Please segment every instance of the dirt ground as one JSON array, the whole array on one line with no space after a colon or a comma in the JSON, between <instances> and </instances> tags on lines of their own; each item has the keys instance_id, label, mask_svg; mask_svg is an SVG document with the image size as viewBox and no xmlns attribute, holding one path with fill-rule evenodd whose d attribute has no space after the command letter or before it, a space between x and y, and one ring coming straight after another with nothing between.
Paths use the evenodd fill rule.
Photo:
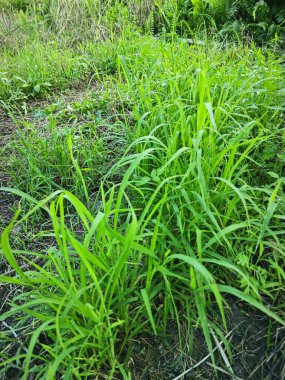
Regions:
<instances>
[{"instance_id":1,"label":"dirt ground","mask_svg":"<svg viewBox=\"0 0 285 380\"><path fill-rule=\"evenodd\" d=\"M193 330L194 342L192 350L184 335L183 348L184 353L182 354L175 325L169 327L167 342L161 337L143 337L134 347L133 357L131 364L135 379L146 380L150 379L155 380L174 380L182 379L193 380L197 379L206 380L214 379L225 380L280 380L285 378L285 328L279 328L275 325L270 325L270 320L260 313L233 299L228 299L232 309L227 315L228 329L227 339L232 353L231 367L227 364L225 345L218 340L214 346L216 362L214 366L206 348L203 336L200 330ZM271 333L268 331L271 326ZM216 368L216 378L214 368Z\"/></svg>"}]
</instances>

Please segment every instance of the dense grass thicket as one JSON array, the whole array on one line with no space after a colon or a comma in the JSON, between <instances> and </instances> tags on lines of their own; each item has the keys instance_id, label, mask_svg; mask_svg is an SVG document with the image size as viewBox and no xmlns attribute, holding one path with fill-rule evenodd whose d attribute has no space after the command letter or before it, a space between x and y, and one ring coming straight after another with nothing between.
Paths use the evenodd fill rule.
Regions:
<instances>
[{"instance_id":1,"label":"dense grass thicket","mask_svg":"<svg viewBox=\"0 0 285 380\"><path fill-rule=\"evenodd\" d=\"M175 330L181 357L193 355L196 330L201 331L212 363L214 377L236 379L228 326L232 301L237 299L253 313L257 310L268 318L267 352L276 344L271 336L273 329L284 329L285 232L284 228L285 128L284 103L285 97L284 52L281 46L283 27L282 4L277 2L179 1L156 2L70 1L51 0L38 2L2 1L0 33L0 105L10 123L14 123L14 137L1 147L0 166L9 177L0 193L15 195L20 199L13 221L4 223L1 241L1 282L10 302L3 309L0 318L4 328L1 334L2 359L0 372L3 379L12 378L14 371L21 379L135 379L131 364L135 343L146 336L169 337L169 327ZM72 87L81 95L69 101L62 95ZM253 40L257 27L266 33L266 45L260 45L260 34ZM285 375L285 357L279 362L280 376ZM153 379L174 378L156 374ZM282 340L278 355L285 348Z\"/></svg>"}]
</instances>

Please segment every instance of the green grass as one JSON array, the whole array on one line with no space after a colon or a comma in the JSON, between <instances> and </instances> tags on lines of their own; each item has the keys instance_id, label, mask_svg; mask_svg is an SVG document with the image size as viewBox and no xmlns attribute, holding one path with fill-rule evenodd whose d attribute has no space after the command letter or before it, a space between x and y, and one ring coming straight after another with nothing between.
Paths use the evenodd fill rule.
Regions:
<instances>
[{"instance_id":1,"label":"green grass","mask_svg":"<svg viewBox=\"0 0 285 380\"><path fill-rule=\"evenodd\" d=\"M80 65L84 63L77 59L72 52L66 49L62 49L56 44L51 42L44 44L36 42L29 46L24 47L24 49L11 53L10 51L4 52L1 64L1 92L3 100L15 101L27 98L27 96L36 96L40 94L44 95L55 89L65 85L70 78L74 80L80 78ZM54 75L56 71L59 75Z\"/></svg>"},{"instance_id":2,"label":"green grass","mask_svg":"<svg viewBox=\"0 0 285 380\"><path fill-rule=\"evenodd\" d=\"M17 136L11 146L3 149L12 152L8 165L13 187L0 190L20 196L22 208L2 233L1 250L14 275L0 275L1 283L22 287L7 311L0 316L1 321L13 321L13 332L26 331L26 338L13 354L9 351L10 333L4 332L1 337L4 343L2 373L14 365L22 369L22 378L52 379L57 377L83 379L100 375L106 378L133 378L129 366L134 342L145 334L167 336L168 324L175 323L181 352L185 333L181 328L187 324L186 341L190 343L195 328L201 329L213 363L221 361L220 354L212 350L227 334L227 316L232 296L257 309L281 326L285 326L283 285L285 278L284 184L285 142L284 115L285 79L282 58L272 49L259 48L253 43L227 44L208 38L203 45L191 45L173 35L172 41L127 31L116 39L112 37L101 43L86 41L68 49L52 43L38 42L36 55L32 47L5 53L2 66L10 83L2 81L0 92L17 126ZM87 77L99 87L93 93L69 104L56 102L35 111L42 123L20 120L15 101L49 93ZM25 240L46 241L46 248L30 250L27 241L18 248L14 231L28 234ZM230 345L226 344L222 355L231 358Z\"/></svg>"},{"instance_id":3,"label":"green grass","mask_svg":"<svg viewBox=\"0 0 285 380\"><path fill-rule=\"evenodd\" d=\"M65 43L60 44L55 41L40 41L36 40L23 47L16 47L14 51L4 49L2 52L2 59L0 65L0 86L2 105L13 105L17 102L33 98L42 97L50 94L53 92L59 92L66 88L71 84L78 84L80 80L88 80L94 75L99 76L103 73L106 74L114 72L116 64L115 46L107 42L103 45L99 41L96 45L89 43L80 45L76 45L76 48L71 48Z\"/></svg>"}]
</instances>

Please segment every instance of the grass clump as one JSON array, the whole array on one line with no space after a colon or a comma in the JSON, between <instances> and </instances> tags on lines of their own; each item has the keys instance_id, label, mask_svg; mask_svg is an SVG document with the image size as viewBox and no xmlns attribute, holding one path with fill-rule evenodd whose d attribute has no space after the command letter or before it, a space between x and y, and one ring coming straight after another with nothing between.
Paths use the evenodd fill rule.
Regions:
<instances>
[{"instance_id":1,"label":"grass clump","mask_svg":"<svg viewBox=\"0 0 285 380\"><path fill-rule=\"evenodd\" d=\"M118 373L129 379L127 363L131 350L131 341L146 331L155 335L166 333L169 321L175 321L179 338L182 343L181 327L184 320L188 323L188 340L194 326L198 324L203 331L207 347L212 356L214 337L226 331L226 295L237 297L282 324L284 320L281 310L283 301L284 261L283 216L277 211L284 207L284 168L282 159L277 155L269 162L262 159L265 151L284 148L284 119L280 99L284 82L283 69L273 54L252 47L246 47L234 46L222 48L214 42L190 47L183 42L167 42L149 37L137 37L128 49L124 39L118 41L118 86L120 99L128 97L131 118L125 118L125 122L136 120L129 138L133 141L122 158L111 168L97 159L106 155L102 141L95 136L97 114L95 101L75 104L78 109L72 126L56 129L53 115L44 133L30 129L28 142L20 139L18 154L27 156L26 170L21 178L31 181L22 187L29 195L14 190L35 206L18 222L14 222L4 231L1 248L17 275L14 279L2 276L4 282L14 282L27 288L2 319L22 311L21 326L33 319L36 327L32 333L27 353L19 353L14 360L24 359L24 379L33 367L39 378L50 378L57 373L79 378L102 373L111 377ZM39 253L40 264L34 262L30 252L21 252L21 258L31 266L27 272L23 272L9 243L9 232L13 225L25 221L40 208L46 209L54 229L46 234L56 242L45 254ZM89 192L109 169L103 186L95 201ZM96 121L80 126L78 119L81 112ZM46 194L47 198L39 202L30 196L34 194ZM118 178L118 184L108 189L111 179ZM59 111L60 124L69 120ZM69 192L63 191L67 186L81 201ZM70 225L73 219L77 221L77 227ZM70 202L75 211L64 205ZM274 305L274 310L264 304ZM77 217L70 220L69 214Z\"/></svg>"},{"instance_id":2,"label":"grass clump","mask_svg":"<svg viewBox=\"0 0 285 380\"><path fill-rule=\"evenodd\" d=\"M219 378L219 370L233 379L237 376L250 377L250 372L237 374L232 359L228 328L228 318L233 298L266 315L269 321L267 345L269 351L272 323L284 326L284 214L284 95L284 66L276 51L258 47L253 43L228 44L211 38L192 44L174 34L157 38L124 30L115 38L110 27L109 39L101 42L81 41L67 49L70 36L62 43L41 43L36 54L31 48L5 52L3 67L7 77L1 88L5 105L18 128L16 141L1 150L12 152L8 161L13 189L6 186L1 191L20 197L22 208L2 233L1 251L10 271L0 276L0 282L21 288L0 318L7 328L12 320L13 326L2 333L3 349L2 375L7 377L12 366L17 367L18 377L44 379L132 378L132 355L136 342L146 336L168 337L170 326L174 329L181 356L185 353L194 355L194 331L202 331L204 347L208 350L214 375ZM37 108L30 118L28 98L49 93L82 78L87 78L81 98L69 102L55 101L48 106ZM12 353L10 343L24 330L27 335ZM47 241L32 250L27 241ZM101 16L110 18L115 9L111 8ZM21 244L17 244L16 235L25 235ZM176 375L179 379L185 370L181 365ZM89 90L96 79L96 90L90 95ZM14 103L25 98L27 103Z\"/></svg>"}]
</instances>

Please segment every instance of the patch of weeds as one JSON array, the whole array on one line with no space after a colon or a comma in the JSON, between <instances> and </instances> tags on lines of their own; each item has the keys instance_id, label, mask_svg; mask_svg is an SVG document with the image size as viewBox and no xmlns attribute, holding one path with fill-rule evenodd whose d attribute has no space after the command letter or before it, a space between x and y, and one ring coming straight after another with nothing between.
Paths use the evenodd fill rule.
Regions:
<instances>
[{"instance_id":1,"label":"patch of weeds","mask_svg":"<svg viewBox=\"0 0 285 380\"><path fill-rule=\"evenodd\" d=\"M1 98L5 101L10 102L14 102L31 97L43 96L48 93L53 89L59 89L67 85L71 80L74 81L80 79L84 71L84 63L80 57L76 57L72 51L67 49L62 49L57 43L53 42L45 43L35 42L29 46L25 46L21 49L14 53L6 52L3 55L3 59L0 65L0 88Z\"/></svg>"},{"instance_id":2,"label":"patch of weeds","mask_svg":"<svg viewBox=\"0 0 285 380\"><path fill-rule=\"evenodd\" d=\"M102 44L98 43L96 44L92 41L87 41L81 44L78 49L78 53L84 60L84 61L88 66L91 74L95 74L100 77L106 75L115 75L117 72L117 67L118 59L117 61L118 53L118 42L110 39L106 41ZM126 36L128 33L126 31Z\"/></svg>"},{"instance_id":3,"label":"patch of weeds","mask_svg":"<svg viewBox=\"0 0 285 380\"><path fill-rule=\"evenodd\" d=\"M34 111L39 113L39 116L45 116L54 120L57 124L85 122L92 122L99 123L103 118L103 113L106 118L109 110L108 107L109 100L108 96L102 96L96 93L91 93L88 97L84 97L82 100L74 101L67 104L64 99L57 102L53 103L47 107L43 110Z\"/></svg>"},{"instance_id":4,"label":"patch of weeds","mask_svg":"<svg viewBox=\"0 0 285 380\"><path fill-rule=\"evenodd\" d=\"M63 125L62 116L59 127L52 118L40 128L32 124L24 123L23 128L19 129L17 138L12 149L15 153L10 158L10 172L13 185L27 192L33 196L41 196L50 192L55 189L67 188L80 197L84 194L81 182L81 178L78 174L74 165L73 156L82 171L82 175L90 192L96 191L100 185L100 181L114 163L118 156L122 156L125 145L124 130L120 123L114 124L95 116L98 120L93 120L79 124ZM72 151L68 144L70 138L72 142Z\"/></svg>"}]
</instances>

